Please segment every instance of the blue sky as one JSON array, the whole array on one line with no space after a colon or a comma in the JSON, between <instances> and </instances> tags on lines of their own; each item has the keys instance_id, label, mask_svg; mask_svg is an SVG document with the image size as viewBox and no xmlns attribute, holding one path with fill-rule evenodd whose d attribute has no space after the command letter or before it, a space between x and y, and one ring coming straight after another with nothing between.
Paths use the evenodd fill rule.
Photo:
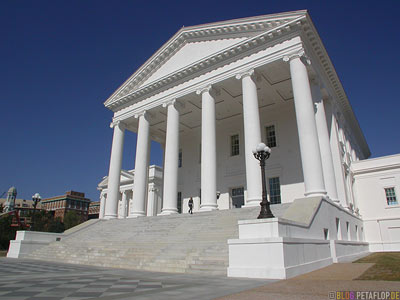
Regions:
<instances>
[{"instance_id":1,"label":"blue sky","mask_svg":"<svg viewBox=\"0 0 400 300\"><path fill-rule=\"evenodd\" d=\"M68 1L17 0L0 2L0 61L1 113L2 127L0 131L0 194L13 185L17 187L19 198L29 199L37 191L44 197L59 195L70 189L83 192L94 201L98 199L97 185L103 176L107 175L112 137L112 131L109 127L112 115L103 105L104 101L138 68L181 27L237 18L303 9L308 9L340 78L369 144L373 157L400 153L400 136L398 116L400 111L400 98L398 93L400 61L398 50L400 43L400 35L397 22L400 1L242 1L91 1ZM134 168L136 136L129 132L125 138L123 168L128 169ZM161 150L157 144L152 144L151 163L162 165Z\"/></svg>"}]
</instances>

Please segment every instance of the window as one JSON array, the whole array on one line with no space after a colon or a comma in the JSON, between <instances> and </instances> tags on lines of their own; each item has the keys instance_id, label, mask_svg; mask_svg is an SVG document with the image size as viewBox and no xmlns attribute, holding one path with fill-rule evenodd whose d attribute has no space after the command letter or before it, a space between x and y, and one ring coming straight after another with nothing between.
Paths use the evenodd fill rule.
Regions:
<instances>
[{"instance_id":1,"label":"window","mask_svg":"<svg viewBox=\"0 0 400 300\"><path fill-rule=\"evenodd\" d=\"M388 187L390 188L385 188L386 200L388 205L397 205L398 203L396 196L394 187Z\"/></svg>"},{"instance_id":2,"label":"window","mask_svg":"<svg viewBox=\"0 0 400 300\"><path fill-rule=\"evenodd\" d=\"M270 199L270 203L273 204L277 204L281 203L281 199L280 182L279 177L275 177L273 178L269 178L269 185Z\"/></svg>"},{"instance_id":3,"label":"window","mask_svg":"<svg viewBox=\"0 0 400 300\"><path fill-rule=\"evenodd\" d=\"M266 127L266 143L268 147L272 148L277 146L276 139L275 126L273 125L271 125Z\"/></svg>"},{"instance_id":4,"label":"window","mask_svg":"<svg viewBox=\"0 0 400 300\"><path fill-rule=\"evenodd\" d=\"M179 149L178 163L178 167L181 168L182 166L182 149Z\"/></svg>"},{"instance_id":5,"label":"window","mask_svg":"<svg viewBox=\"0 0 400 300\"><path fill-rule=\"evenodd\" d=\"M336 226L337 240L342 240L341 229L340 225L340 221L339 218L336 218Z\"/></svg>"},{"instance_id":6,"label":"window","mask_svg":"<svg viewBox=\"0 0 400 300\"><path fill-rule=\"evenodd\" d=\"M324 236L324 240L328 240L329 238L329 230L326 228L323 229Z\"/></svg>"},{"instance_id":7,"label":"window","mask_svg":"<svg viewBox=\"0 0 400 300\"><path fill-rule=\"evenodd\" d=\"M182 213L182 192L178 192L177 197L177 205L178 213Z\"/></svg>"},{"instance_id":8,"label":"window","mask_svg":"<svg viewBox=\"0 0 400 300\"><path fill-rule=\"evenodd\" d=\"M244 205L244 188L242 187L238 187L240 188L232 188L231 193L232 203L232 207L235 208L239 208Z\"/></svg>"},{"instance_id":9,"label":"window","mask_svg":"<svg viewBox=\"0 0 400 300\"><path fill-rule=\"evenodd\" d=\"M231 136L231 156L234 156L239 155L239 135L237 134Z\"/></svg>"}]
</instances>

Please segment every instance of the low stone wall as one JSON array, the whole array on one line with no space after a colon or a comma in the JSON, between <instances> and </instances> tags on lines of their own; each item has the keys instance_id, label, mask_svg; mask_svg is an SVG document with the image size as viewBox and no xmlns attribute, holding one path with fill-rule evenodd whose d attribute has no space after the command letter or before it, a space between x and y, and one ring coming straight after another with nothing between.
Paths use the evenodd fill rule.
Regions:
<instances>
[{"instance_id":1,"label":"low stone wall","mask_svg":"<svg viewBox=\"0 0 400 300\"><path fill-rule=\"evenodd\" d=\"M30 253L52 242L59 241L63 236L63 234L57 233L38 232L32 231L17 231L16 238L15 240L11 240L8 252L6 257L15 258L22 258L26 256Z\"/></svg>"},{"instance_id":2,"label":"low stone wall","mask_svg":"<svg viewBox=\"0 0 400 300\"><path fill-rule=\"evenodd\" d=\"M285 279L315 270L336 262L350 260L355 257L368 252L368 243L362 241L363 224L360 218L352 214L340 206L322 197L296 199L281 218L246 220L239 221L239 239L232 239L228 241L229 249L229 265L227 273L229 277L239 277L277 279Z\"/></svg>"}]
</instances>

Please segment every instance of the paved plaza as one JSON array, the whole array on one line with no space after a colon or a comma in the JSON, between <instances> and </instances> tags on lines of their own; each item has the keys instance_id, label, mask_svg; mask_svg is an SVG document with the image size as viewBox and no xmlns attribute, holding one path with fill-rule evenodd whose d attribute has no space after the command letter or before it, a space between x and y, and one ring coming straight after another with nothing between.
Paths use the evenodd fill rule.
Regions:
<instances>
[{"instance_id":1,"label":"paved plaza","mask_svg":"<svg viewBox=\"0 0 400 300\"><path fill-rule=\"evenodd\" d=\"M95 267L89 266L65 264L23 259L0 258L0 299L15 300L45 300L118 299L212 299L254 288L264 285L273 281L263 280L235 279L224 277L163 273Z\"/></svg>"}]
</instances>

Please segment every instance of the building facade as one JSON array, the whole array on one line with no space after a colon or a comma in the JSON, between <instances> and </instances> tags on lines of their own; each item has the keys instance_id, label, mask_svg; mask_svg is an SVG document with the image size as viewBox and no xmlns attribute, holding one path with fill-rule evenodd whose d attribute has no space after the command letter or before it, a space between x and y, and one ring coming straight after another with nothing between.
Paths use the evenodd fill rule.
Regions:
<instances>
[{"instance_id":1,"label":"building facade","mask_svg":"<svg viewBox=\"0 0 400 300\"><path fill-rule=\"evenodd\" d=\"M74 211L81 218L81 222L87 221L88 217L88 213L89 209L90 199L86 198L84 193L73 191L68 191L64 195L43 199L41 202L41 207L47 211L54 212L54 218L60 218L63 223L63 221L65 216L68 211Z\"/></svg>"},{"instance_id":2,"label":"building facade","mask_svg":"<svg viewBox=\"0 0 400 300\"><path fill-rule=\"evenodd\" d=\"M110 126L114 131L106 193L102 188L101 201L104 211L99 218L136 217L154 214L148 212L149 194L148 180L150 141L159 142L164 149L164 160L161 193L161 216L186 211L189 198L194 198L194 211L203 211L258 206L262 197L260 168L251 151L262 141L273 150L266 166L268 197L271 203L288 203L300 198L325 197L357 217L371 199L357 197L357 171L351 167L363 164L358 162L370 157L370 150L341 83L310 17L305 10L285 13L240 19L182 28L121 86L103 104L115 113ZM132 184L128 202L122 200L121 168L125 131L137 132L135 167L135 179ZM392 218L397 225L400 219L397 211ZM120 203L128 203L123 213L120 212Z\"/></svg>"},{"instance_id":3,"label":"building facade","mask_svg":"<svg viewBox=\"0 0 400 300\"><path fill-rule=\"evenodd\" d=\"M354 193L360 213L363 219L366 239L369 243L371 251L400 251L400 201L399 197L400 189L400 154L370 159L356 162L351 165L351 169L354 180Z\"/></svg>"}]
</instances>

